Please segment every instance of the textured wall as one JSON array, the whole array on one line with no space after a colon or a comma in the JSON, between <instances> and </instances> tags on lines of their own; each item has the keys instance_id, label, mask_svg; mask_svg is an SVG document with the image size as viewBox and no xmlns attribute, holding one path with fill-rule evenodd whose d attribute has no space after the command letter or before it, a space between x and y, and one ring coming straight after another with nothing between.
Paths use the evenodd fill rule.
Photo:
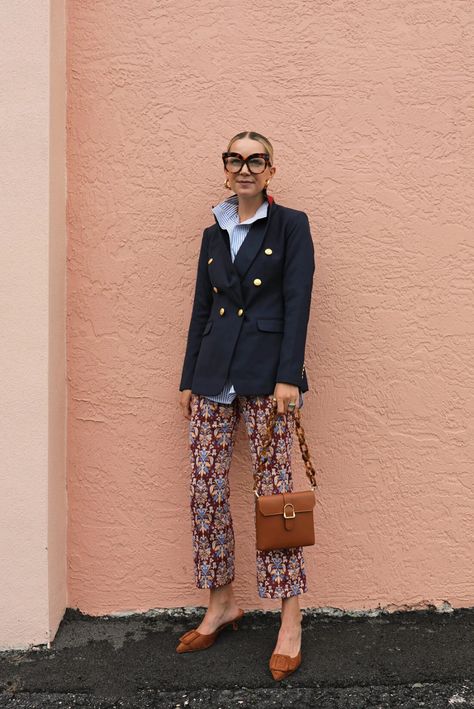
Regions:
<instances>
[{"instance_id":1,"label":"textured wall","mask_svg":"<svg viewBox=\"0 0 474 709\"><path fill-rule=\"evenodd\" d=\"M310 389L303 412L309 447L318 470L317 545L306 551L310 590L301 605L365 609L449 603L468 606L473 604L474 324L474 266L472 178L473 152L474 7L471 2L282 2L120 2L69 2L68 73L68 175L69 559L69 605L93 613L207 602L207 592L193 588L188 487L187 421L181 415L178 389L202 229L214 222L210 207L227 194L219 155L229 137L241 129L259 129L274 142L277 171L270 190L277 202L309 213L318 262L306 358ZM237 538L237 594L245 606L276 608L276 603L258 598L255 577L250 459L241 427L232 468L232 506ZM299 452L295 446L296 485L305 485Z\"/></svg>"}]
</instances>

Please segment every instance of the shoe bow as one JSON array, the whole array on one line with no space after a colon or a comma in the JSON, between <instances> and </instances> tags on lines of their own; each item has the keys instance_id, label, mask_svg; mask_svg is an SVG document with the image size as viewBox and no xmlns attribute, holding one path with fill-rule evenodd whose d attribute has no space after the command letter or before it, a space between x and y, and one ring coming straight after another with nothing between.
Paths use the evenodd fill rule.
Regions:
<instances>
[{"instance_id":1,"label":"shoe bow","mask_svg":"<svg viewBox=\"0 0 474 709\"><path fill-rule=\"evenodd\" d=\"M271 669L287 672L289 668L290 662L290 658L284 655L280 654L274 654L271 660Z\"/></svg>"},{"instance_id":2,"label":"shoe bow","mask_svg":"<svg viewBox=\"0 0 474 709\"><path fill-rule=\"evenodd\" d=\"M186 633L179 637L179 640L185 644L189 644L193 642L194 639L198 638L201 634L196 630L193 629L186 632Z\"/></svg>"}]
</instances>

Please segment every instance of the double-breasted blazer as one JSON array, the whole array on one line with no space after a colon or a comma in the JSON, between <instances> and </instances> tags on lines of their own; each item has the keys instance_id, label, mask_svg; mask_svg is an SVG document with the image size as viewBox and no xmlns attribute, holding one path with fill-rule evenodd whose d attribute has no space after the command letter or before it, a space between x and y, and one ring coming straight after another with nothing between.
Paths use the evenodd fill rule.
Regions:
<instances>
[{"instance_id":1,"label":"double-breasted blazer","mask_svg":"<svg viewBox=\"0 0 474 709\"><path fill-rule=\"evenodd\" d=\"M267 195L269 203L266 217L253 222L232 263L229 234L221 228L215 216L215 224L204 229L199 254L193 304L179 390L191 389L194 393L213 396L220 393L229 376L237 395L267 395L273 393L277 381L298 386L303 393L309 389L305 363L305 351L315 265L315 255L308 217L305 212L277 204L271 195Z\"/></svg>"}]
</instances>

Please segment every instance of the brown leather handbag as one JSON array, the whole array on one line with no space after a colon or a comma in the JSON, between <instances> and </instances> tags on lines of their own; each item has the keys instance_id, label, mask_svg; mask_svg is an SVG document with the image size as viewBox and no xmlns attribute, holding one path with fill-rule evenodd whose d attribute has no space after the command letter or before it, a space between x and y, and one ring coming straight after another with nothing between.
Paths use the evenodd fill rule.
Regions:
<instances>
[{"instance_id":1,"label":"brown leather handbag","mask_svg":"<svg viewBox=\"0 0 474 709\"><path fill-rule=\"evenodd\" d=\"M314 490L317 486L314 469L310 460L309 452L305 441L304 430L301 424L299 407L294 410L296 429L307 476L311 484L311 490L264 495L259 495L257 491L258 475L264 473L263 461L266 457L266 453L271 442L274 424L277 413L276 403L271 412L267 430L261 449L262 457L259 461L258 469L254 473L254 483L256 523L256 545L257 549L266 551L275 549L314 545L315 541L313 511L316 499Z\"/></svg>"}]
</instances>

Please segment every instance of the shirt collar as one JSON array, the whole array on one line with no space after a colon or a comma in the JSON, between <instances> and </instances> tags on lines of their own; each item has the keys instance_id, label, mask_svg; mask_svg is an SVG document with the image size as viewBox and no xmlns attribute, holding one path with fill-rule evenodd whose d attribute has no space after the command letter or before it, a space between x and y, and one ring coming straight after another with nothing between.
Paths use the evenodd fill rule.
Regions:
<instances>
[{"instance_id":1,"label":"shirt collar","mask_svg":"<svg viewBox=\"0 0 474 709\"><path fill-rule=\"evenodd\" d=\"M272 198L268 196L256 211L254 215L248 219L242 222L239 222L238 210L238 195L234 194L211 208L221 228L225 229L230 225L234 226L237 224L250 224L259 219L267 217L269 202Z\"/></svg>"}]
</instances>

